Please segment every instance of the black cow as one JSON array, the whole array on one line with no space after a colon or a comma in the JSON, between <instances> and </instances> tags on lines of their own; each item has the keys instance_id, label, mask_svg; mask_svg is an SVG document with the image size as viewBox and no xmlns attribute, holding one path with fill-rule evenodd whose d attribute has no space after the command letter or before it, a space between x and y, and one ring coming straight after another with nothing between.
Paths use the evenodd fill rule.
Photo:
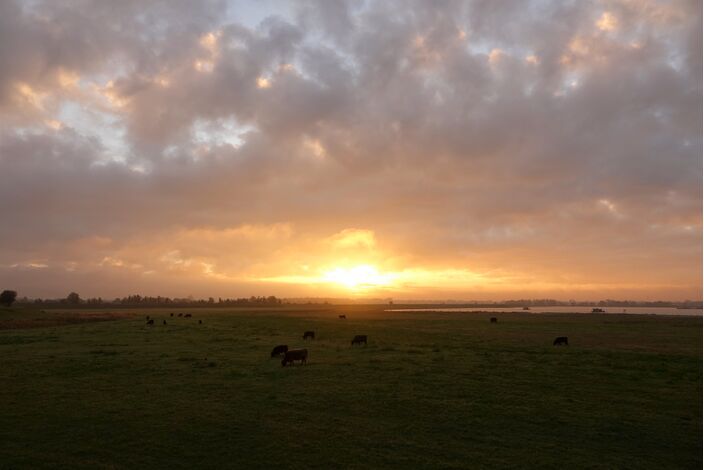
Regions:
<instances>
[{"instance_id":1,"label":"black cow","mask_svg":"<svg viewBox=\"0 0 704 470\"><path fill-rule=\"evenodd\" d=\"M303 336L304 341L306 338L315 339L315 332L313 331L306 331Z\"/></svg>"},{"instance_id":2,"label":"black cow","mask_svg":"<svg viewBox=\"0 0 704 470\"><path fill-rule=\"evenodd\" d=\"M167 325L167 324L166 320L163 320L163 325Z\"/></svg>"},{"instance_id":3,"label":"black cow","mask_svg":"<svg viewBox=\"0 0 704 470\"><path fill-rule=\"evenodd\" d=\"M346 315L339 315L339 319L346 319Z\"/></svg>"},{"instance_id":4,"label":"black cow","mask_svg":"<svg viewBox=\"0 0 704 470\"><path fill-rule=\"evenodd\" d=\"M198 322L200 324L202 324L202 320L199 319Z\"/></svg>"},{"instance_id":5,"label":"black cow","mask_svg":"<svg viewBox=\"0 0 704 470\"><path fill-rule=\"evenodd\" d=\"M148 319L150 320L147 320L146 324L150 326L153 326L154 324L154 320L152 319Z\"/></svg>"},{"instance_id":6,"label":"black cow","mask_svg":"<svg viewBox=\"0 0 704 470\"><path fill-rule=\"evenodd\" d=\"M146 317L147 322L149 319L150 321L150 317L148 314Z\"/></svg>"},{"instance_id":7,"label":"black cow","mask_svg":"<svg viewBox=\"0 0 704 470\"><path fill-rule=\"evenodd\" d=\"M491 317L490 320L491 323L497 323L498 321L499 320L495 317Z\"/></svg>"},{"instance_id":8,"label":"black cow","mask_svg":"<svg viewBox=\"0 0 704 470\"><path fill-rule=\"evenodd\" d=\"M295 361L300 361L303 366L307 361L308 353L307 349L297 349L295 350L290 350L285 353L282 362L282 366L286 366L287 363L293 365Z\"/></svg>"},{"instance_id":9,"label":"black cow","mask_svg":"<svg viewBox=\"0 0 704 470\"><path fill-rule=\"evenodd\" d=\"M170 313L170 316L173 317L174 315L174 313Z\"/></svg>"},{"instance_id":10,"label":"black cow","mask_svg":"<svg viewBox=\"0 0 704 470\"><path fill-rule=\"evenodd\" d=\"M178 317L182 317L183 315L184 314L180 313L179 312Z\"/></svg>"},{"instance_id":11,"label":"black cow","mask_svg":"<svg viewBox=\"0 0 704 470\"><path fill-rule=\"evenodd\" d=\"M186 314L185 313L184 318L189 318L193 316L190 314Z\"/></svg>"},{"instance_id":12,"label":"black cow","mask_svg":"<svg viewBox=\"0 0 704 470\"><path fill-rule=\"evenodd\" d=\"M363 343L366 347L367 343L367 335L356 335L351 342L351 346L352 346L356 344L361 344Z\"/></svg>"},{"instance_id":13,"label":"black cow","mask_svg":"<svg viewBox=\"0 0 704 470\"><path fill-rule=\"evenodd\" d=\"M288 350L288 346L286 345L278 345L273 348L273 349L271 353L271 358L285 354Z\"/></svg>"},{"instance_id":14,"label":"black cow","mask_svg":"<svg viewBox=\"0 0 704 470\"><path fill-rule=\"evenodd\" d=\"M564 337L559 337L555 338L554 343L553 341L553 346L563 345L568 346L568 337L566 337L562 336Z\"/></svg>"}]
</instances>

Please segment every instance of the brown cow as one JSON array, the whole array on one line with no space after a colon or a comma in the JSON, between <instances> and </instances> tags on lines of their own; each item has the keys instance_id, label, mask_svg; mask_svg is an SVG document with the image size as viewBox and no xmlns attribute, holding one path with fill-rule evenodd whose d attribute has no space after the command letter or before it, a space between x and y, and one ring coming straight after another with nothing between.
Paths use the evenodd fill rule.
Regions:
<instances>
[{"instance_id":1,"label":"brown cow","mask_svg":"<svg viewBox=\"0 0 704 470\"><path fill-rule=\"evenodd\" d=\"M498 321L499 320L495 317L491 317L490 320L491 323L497 323Z\"/></svg>"},{"instance_id":2,"label":"brown cow","mask_svg":"<svg viewBox=\"0 0 704 470\"><path fill-rule=\"evenodd\" d=\"M150 320L147 320L146 324L150 326L153 326L154 324L154 320L152 319L148 319Z\"/></svg>"},{"instance_id":3,"label":"brown cow","mask_svg":"<svg viewBox=\"0 0 704 470\"><path fill-rule=\"evenodd\" d=\"M568 337L558 337L554 339L553 346L563 345L568 346Z\"/></svg>"},{"instance_id":4,"label":"brown cow","mask_svg":"<svg viewBox=\"0 0 704 470\"><path fill-rule=\"evenodd\" d=\"M339 315L339 319L346 319L346 315Z\"/></svg>"},{"instance_id":5,"label":"brown cow","mask_svg":"<svg viewBox=\"0 0 704 470\"><path fill-rule=\"evenodd\" d=\"M306 331L303 336L304 341L306 338L315 339L315 332L313 331Z\"/></svg>"},{"instance_id":6,"label":"brown cow","mask_svg":"<svg viewBox=\"0 0 704 470\"><path fill-rule=\"evenodd\" d=\"M295 350L290 350L286 352L282 361L282 366L286 366L287 363L293 365L295 360L301 361L301 366L307 362L308 353L307 349L297 349Z\"/></svg>"},{"instance_id":7,"label":"brown cow","mask_svg":"<svg viewBox=\"0 0 704 470\"><path fill-rule=\"evenodd\" d=\"M351 346L352 346L356 344L361 344L363 343L366 347L367 343L367 335L356 335L351 342Z\"/></svg>"}]
</instances>

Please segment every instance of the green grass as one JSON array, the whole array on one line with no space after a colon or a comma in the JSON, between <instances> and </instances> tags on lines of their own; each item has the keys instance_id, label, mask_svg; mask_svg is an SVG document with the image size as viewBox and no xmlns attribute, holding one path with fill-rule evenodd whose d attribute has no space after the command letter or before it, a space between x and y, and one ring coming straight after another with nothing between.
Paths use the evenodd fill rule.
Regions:
<instances>
[{"instance_id":1,"label":"green grass","mask_svg":"<svg viewBox=\"0 0 704 470\"><path fill-rule=\"evenodd\" d=\"M167 310L134 311L135 317L46 327L47 319L68 314L17 309L0 311L0 329L19 317L37 321L37 328L0 330L0 468L484 468L702 468L702 320L690 317L498 314L499 324L490 324L486 314L383 313L378 306L246 310L191 310L194 319L170 318ZM268 354L275 344L309 348L309 365L284 368ZM368 334L368 347L349 347L354 334ZM569 335L570 347L551 347L553 337ZM144 314L156 317L159 324L149 329L144 325ZM315 329L316 341L304 343L301 334ZM336 319L343 312L348 320Z\"/></svg>"}]
</instances>

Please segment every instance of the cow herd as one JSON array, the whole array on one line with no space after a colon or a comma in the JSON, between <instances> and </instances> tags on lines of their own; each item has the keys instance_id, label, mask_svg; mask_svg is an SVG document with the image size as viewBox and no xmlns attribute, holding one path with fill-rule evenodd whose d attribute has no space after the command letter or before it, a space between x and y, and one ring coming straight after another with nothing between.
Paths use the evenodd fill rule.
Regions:
<instances>
[{"instance_id":1,"label":"cow herd","mask_svg":"<svg viewBox=\"0 0 704 470\"><path fill-rule=\"evenodd\" d=\"M281 366L292 365L298 360L302 365L307 363L308 353L308 349L289 349L287 345L277 345L271 350L270 358L278 357L282 357ZM351 341L351 346L360 345L367 345L367 335L355 335ZM567 336L561 336L555 338L552 346L569 345ZM304 331L303 340L315 340L315 331ZM154 319L146 315L146 326L154 326ZM177 317L192 318L192 314L188 313L178 313ZM490 323L498 323L497 317L490 317ZM339 319L346 319L346 315L339 315ZM198 319L198 324L203 324L202 320ZM167 325L166 320L163 320L163 325ZM170 313L170 317L174 317L174 313Z\"/></svg>"},{"instance_id":2,"label":"cow herd","mask_svg":"<svg viewBox=\"0 0 704 470\"><path fill-rule=\"evenodd\" d=\"M146 325L149 326L154 326L155 322L154 323L154 318L151 318L148 314L146 317ZM178 312L177 317L190 318L192 318L192 314L188 313L187 314L179 313ZM166 320L162 320L162 325L167 326L168 324ZM202 319L198 319L198 324L203 324ZM174 317L175 313L170 313L170 317Z\"/></svg>"},{"instance_id":3,"label":"cow herd","mask_svg":"<svg viewBox=\"0 0 704 470\"><path fill-rule=\"evenodd\" d=\"M300 361L301 365L306 364L308 356L308 349L289 349L287 345L277 345L272 350L270 356L271 358L282 357L281 365L284 366L288 364L294 365L296 361ZM367 335L355 335L351 342L351 346L364 344L366 347L367 343ZM303 335L303 341L308 339L315 340L315 331L305 331Z\"/></svg>"}]
</instances>

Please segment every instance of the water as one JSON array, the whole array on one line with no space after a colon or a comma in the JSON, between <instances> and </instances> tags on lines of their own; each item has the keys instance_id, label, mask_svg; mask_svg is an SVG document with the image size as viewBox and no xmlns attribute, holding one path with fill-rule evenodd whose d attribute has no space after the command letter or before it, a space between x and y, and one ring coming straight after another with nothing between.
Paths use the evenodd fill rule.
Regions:
<instances>
[{"instance_id":1,"label":"water","mask_svg":"<svg viewBox=\"0 0 704 470\"><path fill-rule=\"evenodd\" d=\"M530 314L551 313L591 313L594 307L584 306L560 306L530 307L530 310L524 310L520 307L453 307L452 306L437 308L413 308L391 309L384 310L391 312L443 312L447 313L458 312L513 312ZM669 307L599 307L606 311L602 314L639 314L662 315L691 316L702 316L702 309L680 309Z\"/></svg>"}]
</instances>

